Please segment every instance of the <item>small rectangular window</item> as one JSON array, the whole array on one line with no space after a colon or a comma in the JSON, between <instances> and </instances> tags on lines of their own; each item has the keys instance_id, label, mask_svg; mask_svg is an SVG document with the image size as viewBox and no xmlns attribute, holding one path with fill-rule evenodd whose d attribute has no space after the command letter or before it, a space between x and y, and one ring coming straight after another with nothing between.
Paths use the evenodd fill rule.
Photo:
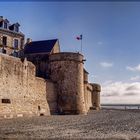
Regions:
<instances>
[{"instance_id":1,"label":"small rectangular window","mask_svg":"<svg viewBox=\"0 0 140 140\"><path fill-rule=\"evenodd\" d=\"M3 27L3 22L1 20L0 25L0 27Z\"/></svg>"},{"instance_id":2,"label":"small rectangular window","mask_svg":"<svg viewBox=\"0 0 140 140\"><path fill-rule=\"evenodd\" d=\"M3 45L6 46L7 44L7 37L3 36L2 42L3 40Z\"/></svg>"},{"instance_id":3,"label":"small rectangular window","mask_svg":"<svg viewBox=\"0 0 140 140\"><path fill-rule=\"evenodd\" d=\"M15 46L12 46L16 49L18 49L18 39L14 39L14 44L13 45Z\"/></svg>"},{"instance_id":4,"label":"small rectangular window","mask_svg":"<svg viewBox=\"0 0 140 140\"><path fill-rule=\"evenodd\" d=\"M11 103L10 99L2 99L2 103L10 104Z\"/></svg>"},{"instance_id":5,"label":"small rectangular window","mask_svg":"<svg viewBox=\"0 0 140 140\"><path fill-rule=\"evenodd\" d=\"M19 27L17 26L15 26L15 32L19 32Z\"/></svg>"},{"instance_id":6,"label":"small rectangular window","mask_svg":"<svg viewBox=\"0 0 140 140\"><path fill-rule=\"evenodd\" d=\"M8 23L4 22L4 28L7 29L7 24Z\"/></svg>"}]
</instances>

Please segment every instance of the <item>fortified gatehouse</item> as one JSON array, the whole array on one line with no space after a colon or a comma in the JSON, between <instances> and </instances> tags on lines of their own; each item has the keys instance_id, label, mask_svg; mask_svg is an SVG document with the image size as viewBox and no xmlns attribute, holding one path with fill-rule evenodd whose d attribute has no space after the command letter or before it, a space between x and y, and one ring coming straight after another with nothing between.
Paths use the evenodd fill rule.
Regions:
<instances>
[{"instance_id":1,"label":"fortified gatehouse","mask_svg":"<svg viewBox=\"0 0 140 140\"><path fill-rule=\"evenodd\" d=\"M12 31L8 20L1 17L0 24L1 43L0 64L0 116L5 118L8 117L13 117L28 116L39 115L62 114L86 114L91 109L100 110L100 93L101 89L100 85L88 82L88 72L84 68L84 59L82 54L70 52L61 52L60 49L59 40L57 39L37 41L32 41L31 39L27 39L27 41L24 46L24 35L17 30L18 25L13 25ZM14 43L16 38L18 41L18 47L15 48ZM4 37L7 37L6 42L6 46L4 43ZM7 23L7 29L5 23Z\"/></svg>"}]
</instances>

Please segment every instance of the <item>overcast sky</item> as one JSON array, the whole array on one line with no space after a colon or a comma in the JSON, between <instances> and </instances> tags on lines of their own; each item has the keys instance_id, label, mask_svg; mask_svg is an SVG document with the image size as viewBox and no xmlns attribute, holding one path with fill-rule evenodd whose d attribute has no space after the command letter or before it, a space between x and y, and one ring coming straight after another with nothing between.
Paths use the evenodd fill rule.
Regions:
<instances>
[{"instance_id":1,"label":"overcast sky","mask_svg":"<svg viewBox=\"0 0 140 140\"><path fill-rule=\"evenodd\" d=\"M83 53L86 59L85 66L89 73L89 78L90 82L94 82L102 84L102 95L101 99L102 103L140 103L140 3L138 2L133 3L133 2L89 2L53 2L54 3L46 2L27 2L0 2L0 14L6 18L12 23L19 22L21 26L21 31L25 34L26 38L30 37L34 40L41 40L57 38L60 40L61 51L73 51L75 52L80 51L80 42L76 40L76 36L83 34Z\"/></svg>"}]
</instances>

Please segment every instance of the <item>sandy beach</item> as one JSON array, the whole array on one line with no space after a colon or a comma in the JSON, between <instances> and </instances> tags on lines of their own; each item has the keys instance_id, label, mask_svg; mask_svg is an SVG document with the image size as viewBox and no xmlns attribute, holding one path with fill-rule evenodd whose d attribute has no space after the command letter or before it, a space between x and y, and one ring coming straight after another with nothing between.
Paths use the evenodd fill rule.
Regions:
<instances>
[{"instance_id":1,"label":"sandy beach","mask_svg":"<svg viewBox=\"0 0 140 140\"><path fill-rule=\"evenodd\" d=\"M70 115L66 116L62 115L56 116L46 116L27 118L16 118L12 119L0 120L0 139L4 138L25 139L94 139L98 140L103 139L113 140L111 139L122 140L139 140L140 138L140 110L110 110L104 109L100 111L92 111L87 115Z\"/></svg>"}]
</instances>

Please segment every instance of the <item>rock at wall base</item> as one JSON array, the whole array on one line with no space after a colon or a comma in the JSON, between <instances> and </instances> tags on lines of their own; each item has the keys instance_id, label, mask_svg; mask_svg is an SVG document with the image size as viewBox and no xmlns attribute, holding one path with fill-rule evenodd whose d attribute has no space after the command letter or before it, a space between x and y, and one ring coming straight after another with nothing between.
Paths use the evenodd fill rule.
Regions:
<instances>
[{"instance_id":1,"label":"rock at wall base","mask_svg":"<svg viewBox=\"0 0 140 140\"><path fill-rule=\"evenodd\" d=\"M100 107L90 107L90 110L95 110L99 111L100 109Z\"/></svg>"}]
</instances>

